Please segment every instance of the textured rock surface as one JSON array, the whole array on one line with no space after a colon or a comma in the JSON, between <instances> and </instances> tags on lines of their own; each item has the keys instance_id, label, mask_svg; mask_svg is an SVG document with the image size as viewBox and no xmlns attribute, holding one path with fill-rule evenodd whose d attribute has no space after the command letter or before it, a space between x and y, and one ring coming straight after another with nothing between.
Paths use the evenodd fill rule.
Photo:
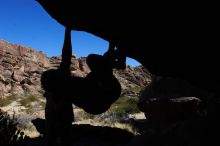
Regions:
<instances>
[{"instance_id":1,"label":"textured rock surface","mask_svg":"<svg viewBox=\"0 0 220 146\"><path fill-rule=\"evenodd\" d=\"M198 112L198 108L200 101L198 98L194 97L179 97L181 98L166 99L152 98L147 100L143 103L139 107L141 111L145 112L145 113L149 119L150 120L156 124L156 122L160 124L162 120L164 125L165 124L179 121L188 119L192 117Z\"/></svg>"},{"instance_id":2,"label":"textured rock surface","mask_svg":"<svg viewBox=\"0 0 220 146\"><path fill-rule=\"evenodd\" d=\"M58 56L54 57L48 57L41 52L38 52L31 48L23 46L12 44L7 42L3 40L0 40L0 97L4 96L8 96L13 94L18 95L27 93L38 94L42 94L42 90L40 86L40 79L41 75L45 70L59 67L62 58ZM142 67L135 67L127 66L126 70L122 71L123 70L115 70L114 73L119 80L122 86L122 88L126 91L131 88L142 88L151 81L150 75L147 70ZM75 54L72 57L71 72L73 76L85 77L90 71L86 63L86 58L84 57L78 59ZM129 94L138 94L133 92L132 92Z\"/></svg>"},{"instance_id":3,"label":"textured rock surface","mask_svg":"<svg viewBox=\"0 0 220 146\"><path fill-rule=\"evenodd\" d=\"M38 52L33 49L32 48L18 45L12 44L2 40L0 40L0 72L1 94L0 96L6 96L14 94L17 95L23 94L29 92L33 92L31 93L37 94L41 92L39 81L40 79L40 74L50 66L50 59L41 52ZM29 84L27 85L29 86L25 85L24 84Z\"/></svg>"},{"instance_id":4,"label":"textured rock surface","mask_svg":"<svg viewBox=\"0 0 220 146\"><path fill-rule=\"evenodd\" d=\"M139 109L145 113L148 117L150 119L153 121L159 121L168 122L173 121L184 120L190 117L196 113L199 109L199 105L201 100L211 98L212 94L199 89L194 86L193 86L184 80L176 78L166 78L157 76L156 78L156 75L150 85L145 88L140 97L139 104L138 102Z\"/></svg>"}]
</instances>

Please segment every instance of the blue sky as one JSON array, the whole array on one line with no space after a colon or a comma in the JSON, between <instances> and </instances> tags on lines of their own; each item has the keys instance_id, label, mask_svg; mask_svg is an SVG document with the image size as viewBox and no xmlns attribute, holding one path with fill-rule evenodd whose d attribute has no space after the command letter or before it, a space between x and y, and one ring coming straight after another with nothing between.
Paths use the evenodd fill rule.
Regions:
<instances>
[{"instance_id":1,"label":"blue sky","mask_svg":"<svg viewBox=\"0 0 220 146\"><path fill-rule=\"evenodd\" d=\"M49 16L41 6L34 0L0 0L0 38L9 42L26 46L31 47L39 51L42 51L49 56L56 56L61 54L61 50L63 41L64 31L64 27L57 22ZM107 50L108 46L108 42L100 38L88 33L79 31L72 31L72 38L73 52L79 57L84 57L91 53L102 54ZM139 65L139 63L131 59L127 59L127 64L134 66Z\"/></svg>"}]
</instances>

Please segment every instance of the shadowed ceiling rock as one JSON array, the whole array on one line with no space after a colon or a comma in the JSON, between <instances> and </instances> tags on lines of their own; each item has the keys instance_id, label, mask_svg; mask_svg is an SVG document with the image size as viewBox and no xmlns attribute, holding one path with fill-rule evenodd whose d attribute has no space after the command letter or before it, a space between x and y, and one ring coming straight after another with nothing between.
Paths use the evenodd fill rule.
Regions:
<instances>
[{"instance_id":1,"label":"shadowed ceiling rock","mask_svg":"<svg viewBox=\"0 0 220 146\"><path fill-rule=\"evenodd\" d=\"M119 3L114 1L108 2L105 1L97 3L93 1L88 2L87 5L80 3L74 4L71 0L67 1L55 0L37 0L51 16L63 25L71 27L74 30L79 30L88 32L96 35L108 41L116 44L117 48L122 49L126 56L133 58L141 63L152 73L158 75L165 76L180 77L201 88L213 91L218 91L219 87L219 72L216 66L219 66L219 57L215 50L215 47L217 40L215 36L215 21L214 12L199 7L200 3L193 4L193 3L174 7L161 5L153 5L134 2Z\"/></svg>"}]
</instances>

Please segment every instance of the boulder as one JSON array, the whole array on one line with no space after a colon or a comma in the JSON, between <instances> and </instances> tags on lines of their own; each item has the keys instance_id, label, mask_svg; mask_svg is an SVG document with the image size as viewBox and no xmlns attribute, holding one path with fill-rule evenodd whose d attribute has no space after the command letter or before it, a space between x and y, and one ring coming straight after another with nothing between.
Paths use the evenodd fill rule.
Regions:
<instances>
[{"instance_id":1,"label":"boulder","mask_svg":"<svg viewBox=\"0 0 220 146\"><path fill-rule=\"evenodd\" d=\"M152 81L149 86L147 86L140 97L140 101L152 98L164 99L168 99L182 97L196 97L202 99L206 99L210 96L212 96L212 93L207 91L202 90L192 85L186 81L182 79L176 78L167 77L153 76Z\"/></svg>"},{"instance_id":2,"label":"boulder","mask_svg":"<svg viewBox=\"0 0 220 146\"><path fill-rule=\"evenodd\" d=\"M23 64L18 70L19 70L19 71L24 73L25 72L25 68Z\"/></svg>"},{"instance_id":3,"label":"boulder","mask_svg":"<svg viewBox=\"0 0 220 146\"><path fill-rule=\"evenodd\" d=\"M167 122L177 122L179 121L188 119L197 113L199 109L199 107L198 109L200 101L198 98L194 97L182 97L178 98L168 99L164 99L152 98L147 100L143 103L139 104L139 106L140 110L144 112L149 120L151 120L155 122L162 122L166 123Z\"/></svg>"},{"instance_id":4,"label":"boulder","mask_svg":"<svg viewBox=\"0 0 220 146\"><path fill-rule=\"evenodd\" d=\"M24 74L24 72L17 70L13 72L12 75L12 79L17 82L20 82L25 79Z\"/></svg>"},{"instance_id":5,"label":"boulder","mask_svg":"<svg viewBox=\"0 0 220 146\"><path fill-rule=\"evenodd\" d=\"M173 122L187 119L191 117L196 114L197 114L198 110L200 110L200 104L205 102L204 100L212 97L212 93L202 90L193 86L184 80L183 80L176 78L172 78L154 77L153 80L150 85L146 87L146 89L142 92L138 105L139 109L145 113L148 118L156 123L169 123Z\"/></svg>"}]
</instances>

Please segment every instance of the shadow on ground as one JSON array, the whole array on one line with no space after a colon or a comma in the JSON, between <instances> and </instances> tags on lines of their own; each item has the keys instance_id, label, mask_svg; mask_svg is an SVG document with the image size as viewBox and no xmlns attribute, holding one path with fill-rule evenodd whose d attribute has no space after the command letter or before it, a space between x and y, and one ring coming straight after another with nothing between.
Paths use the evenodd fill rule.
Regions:
<instances>
[{"instance_id":1,"label":"shadow on ground","mask_svg":"<svg viewBox=\"0 0 220 146\"><path fill-rule=\"evenodd\" d=\"M104 126L94 126L87 124L76 124L72 125L72 134L73 145L78 146L84 145L97 146L101 145L106 146L122 145L130 143L134 135L128 131L117 128L113 128ZM22 145L27 146L31 145L32 146L45 145L45 140L43 135L45 134L45 130L44 126L45 124L45 120L41 119L36 119L32 121L37 130L41 135L41 137L33 138L29 138L24 141Z\"/></svg>"}]
</instances>

